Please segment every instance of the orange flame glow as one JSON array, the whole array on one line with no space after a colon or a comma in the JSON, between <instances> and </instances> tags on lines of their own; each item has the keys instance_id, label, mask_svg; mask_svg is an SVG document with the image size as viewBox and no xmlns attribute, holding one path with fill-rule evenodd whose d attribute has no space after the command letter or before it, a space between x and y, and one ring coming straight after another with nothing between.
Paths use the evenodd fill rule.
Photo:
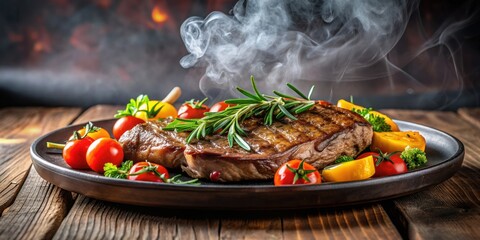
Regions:
<instances>
[{"instance_id":1,"label":"orange flame glow","mask_svg":"<svg viewBox=\"0 0 480 240\"><path fill-rule=\"evenodd\" d=\"M155 6L152 11L151 15L154 22L159 23L163 23L167 21L169 17L167 13L159 7L157 6Z\"/></svg>"}]
</instances>

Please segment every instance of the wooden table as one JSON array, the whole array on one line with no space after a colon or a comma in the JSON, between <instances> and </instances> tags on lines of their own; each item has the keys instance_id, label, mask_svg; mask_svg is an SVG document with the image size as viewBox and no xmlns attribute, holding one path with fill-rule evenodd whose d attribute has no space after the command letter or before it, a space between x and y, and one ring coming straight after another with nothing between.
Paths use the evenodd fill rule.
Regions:
<instances>
[{"instance_id":1,"label":"wooden table","mask_svg":"<svg viewBox=\"0 0 480 240\"><path fill-rule=\"evenodd\" d=\"M371 204L335 208L271 212L210 212L180 211L125 205L96 200L58 188L42 179L32 166L29 154L29 147L34 139L46 133L69 124L110 118L121 106L108 106L100 105L84 110L77 108L46 108L40 107L0 109L0 213L0 239L156 239L306 239L398 239L402 238L439 239L480 239L480 109L460 109L456 112L401 110L385 110L384 112L397 119L410 121L441 129L459 138L465 145L466 150L465 159L461 170L450 179L426 190L409 196Z\"/></svg>"}]
</instances>

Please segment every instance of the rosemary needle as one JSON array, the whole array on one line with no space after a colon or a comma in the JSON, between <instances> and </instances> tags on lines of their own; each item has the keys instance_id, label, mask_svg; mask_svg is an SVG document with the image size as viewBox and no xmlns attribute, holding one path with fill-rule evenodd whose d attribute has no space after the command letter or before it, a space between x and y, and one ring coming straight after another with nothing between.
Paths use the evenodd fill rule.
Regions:
<instances>
[{"instance_id":1,"label":"rosemary needle","mask_svg":"<svg viewBox=\"0 0 480 240\"><path fill-rule=\"evenodd\" d=\"M254 77L251 75L251 82L254 92L250 92L238 87L237 90L247 98L238 98L225 100L225 103L233 105L220 112L209 112L205 113L205 117L198 119L176 119L163 128L165 130L181 132L188 131L190 133L186 140L187 144L194 139L201 139L220 130L220 134L227 133L227 137L230 147L233 147L234 143L238 144L243 149L250 151L251 149L249 145L242 137L247 135L246 131L241 127L241 123L252 116L263 117L263 123L268 126L272 124L275 120L279 120L286 117L296 121L295 115L309 110L316 102L310 99L313 92L314 86L309 90L308 96L304 94L291 84L286 85L297 94L301 98L274 91L275 96L267 95L260 93L255 83Z\"/></svg>"}]
</instances>

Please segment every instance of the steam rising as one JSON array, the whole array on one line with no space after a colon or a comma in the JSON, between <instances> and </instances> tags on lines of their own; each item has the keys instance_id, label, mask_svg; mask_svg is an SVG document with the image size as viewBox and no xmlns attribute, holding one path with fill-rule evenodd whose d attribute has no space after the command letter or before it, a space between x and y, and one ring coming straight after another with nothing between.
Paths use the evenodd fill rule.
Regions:
<instances>
[{"instance_id":1,"label":"steam rising","mask_svg":"<svg viewBox=\"0 0 480 240\"><path fill-rule=\"evenodd\" d=\"M197 17L192 17L186 20L181 27L181 35L185 45L190 54L181 59L180 63L184 68L203 67L207 70L200 81L200 88L206 96L219 98L235 95L234 86L249 86L249 75L254 75L263 90L283 89L286 82L292 82L305 89L314 84L321 87L314 96L332 101L334 97L345 97L363 91L370 92L381 86L383 93L401 95L414 93L418 91L428 91L429 87L401 68L413 62L427 51L439 45L444 44L443 40L451 34L452 25L456 28L465 26L465 22L446 25L431 39L427 41L415 51L407 54L395 54L393 61L386 57L402 37L411 15L418 7L418 1L377 0L360 1L258 0L241 0L234 7L230 16L220 12L213 12L204 19ZM460 86L463 80L455 67L453 76L445 74ZM439 69L448 68L449 64L442 61ZM357 89L361 81L363 89ZM430 63L429 57L422 59ZM230 89L229 93L221 89ZM400 81L403 87L397 86Z\"/></svg>"},{"instance_id":2,"label":"steam rising","mask_svg":"<svg viewBox=\"0 0 480 240\"><path fill-rule=\"evenodd\" d=\"M410 13L405 2L393 0L389 1L337 1L329 0L318 3L314 1L297 1L256 0L254 1L239 1L233 9L233 17L219 12L214 12L204 19L193 17L186 20L181 27L181 34L189 54L180 61L181 65L186 68L194 66L195 64L206 65L206 72L200 83L201 90L208 94L210 86L221 85L235 86L242 85L252 74L265 85L274 88L296 80L331 81L355 81L376 78L386 75L385 69L378 71L368 71L369 67L379 63L392 48L403 34Z\"/></svg>"}]
</instances>

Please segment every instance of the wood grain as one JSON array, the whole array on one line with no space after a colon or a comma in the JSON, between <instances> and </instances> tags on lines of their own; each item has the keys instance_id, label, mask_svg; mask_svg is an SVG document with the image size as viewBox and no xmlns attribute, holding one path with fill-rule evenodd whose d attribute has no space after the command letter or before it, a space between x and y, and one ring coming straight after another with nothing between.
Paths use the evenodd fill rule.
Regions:
<instances>
[{"instance_id":1,"label":"wood grain","mask_svg":"<svg viewBox=\"0 0 480 240\"><path fill-rule=\"evenodd\" d=\"M478 128L480 128L480 108L461 108L458 110L458 114L465 120L476 126Z\"/></svg>"},{"instance_id":2,"label":"wood grain","mask_svg":"<svg viewBox=\"0 0 480 240\"><path fill-rule=\"evenodd\" d=\"M77 199L67 218L66 218L55 236L55 239L160 239L210 239L218 237L219 221L213 218L192 217L184 212L165 209L151 208L118 204L96 200L80 195Z\"/></svg>"},{"instance_id":3,"label":"wood grain","mask_svg":"<svg viewBox=\"0 0 480 240\"><path fill-rule=\"evenodd\" d=\"M283 222L283 229L284 239L399 239L400 236L396 229L392 228L392 223L380 204L374 204L370 205L363 205L352 207L346 207L316 210L312 210L306 213L300 213L296 214L292 217L284 217Z\"/></svg>"},{"instance_id":4,"label":"wood grain","mask_svg":"<svg viewBox=\"0 0 480 240\"><path fill-rule=\"evenodd\" d=\"M0 122L2 127L0 131L0 163L2 167L0 171L0 209L3 213L0 222L0 239L29 238L37 237L29 234L36 232L45 237L52 236L61 221L66 214L69 193L49 185L40 178L33 169L30 169L31 163L29 155L29 147L36 138L55 129L66 125L78 115L81 109L71 108L8 108L0 110ZM51 211L56 213L43 215L42 211ZM39 216L44 216L42 221L37 220ZM45 227L45 222L51 223ZM43 195L39 199L37 195Z\"/></svg>"},{"instance_id":5,"label":"wood grain","mask_svg":"<svg viewBox=\"0 0 480 240\"><path fill-rule=\"evenodd\" d=\"M418 123L437 128L451 134L461 140L465 146L465 158L462 166L458 173L444 183L414 195L398 199L385 205L391 216L398 216L393 220L403 223L404 232L408 232L408 237L415 239L478 239L480 232L478 225L480 221L480 148L480 129L460 118L458 114L451 112L395 110L385 110L386 114L394 118Z\"/></svg>"},{"instance_id":6,"label":"wood grain","mask_svg":"<svg viewBox=\"0 0 480 240\"><path fill-rule=\"evenodd\" d=\"M186 211L180 211L130 206L100 201L79 195L72 208L55 235L55 239L93 239L112 238L135 239L150 239L154 238L171 239L286 239L294 238L303 240L305 236L321 236L322 229L326 229L327 235L340 239L351 238L373 238L396 239L401 238L386 213L378 203L368 206L345 208L339 211L322 210L308 211L293 214L289 212L283 213L227 213L215 212L211 213ZM102 119L105 115L110 116L120 107L96 106L86 111L76 122L83 122L94 119ZM302 223L312 224L307 226Z\"/></svg>"}]
</instances>

